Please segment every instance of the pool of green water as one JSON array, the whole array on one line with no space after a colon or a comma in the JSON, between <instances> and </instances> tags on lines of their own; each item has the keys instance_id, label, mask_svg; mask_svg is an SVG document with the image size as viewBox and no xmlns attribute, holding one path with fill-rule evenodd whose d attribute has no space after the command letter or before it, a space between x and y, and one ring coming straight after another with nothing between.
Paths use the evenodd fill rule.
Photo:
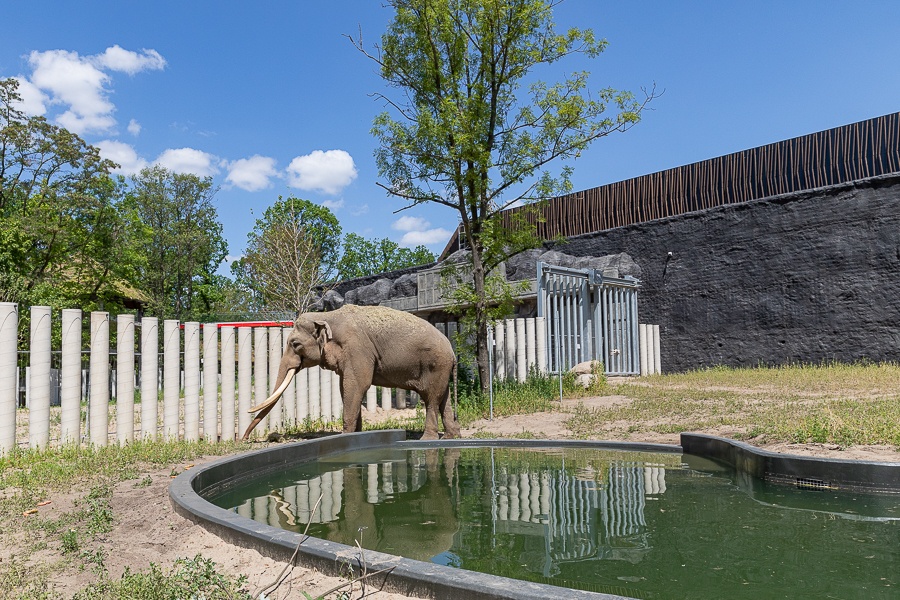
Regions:
<instances>
[{"instance_id":1,"label":"pool of green water","mask_svg":"<svg viewBox=\"0 0 900 600\"><path fill-rule=\"evenodd\" d=\"M263 475L206 500L262 523L311 535L344 544L485 573L636 598L682 599L715 598L838 598L847 599L900 598L900 495L854 493L771 484L743 476L716 462L674 453L642 453L581 448L543 449L482 447L427 449L385 449L357 451Z\"/></svg>"}]
</instances>

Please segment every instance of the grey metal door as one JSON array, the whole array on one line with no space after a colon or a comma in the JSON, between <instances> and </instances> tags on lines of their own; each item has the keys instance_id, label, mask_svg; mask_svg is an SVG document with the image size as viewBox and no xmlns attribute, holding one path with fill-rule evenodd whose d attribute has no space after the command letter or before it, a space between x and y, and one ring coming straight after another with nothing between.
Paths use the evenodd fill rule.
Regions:
<instances>
[{"instance_id":1,"label":"grey metal door","mask_svg":"<svg viewBox=\"0 0 900 600\"><path fill-rule=\"evenodd\" d=\"M607 277L595 269L580 269L550 265L539 262L537 266L538 289L537 293L538 315L544 317L547 329L547 363L551 372L560 373L583 361L598 360L602 362L607 375L634 375L640 373L637 303L638 280L630 277L623 279Z\"/></svg>"}]
</instances>

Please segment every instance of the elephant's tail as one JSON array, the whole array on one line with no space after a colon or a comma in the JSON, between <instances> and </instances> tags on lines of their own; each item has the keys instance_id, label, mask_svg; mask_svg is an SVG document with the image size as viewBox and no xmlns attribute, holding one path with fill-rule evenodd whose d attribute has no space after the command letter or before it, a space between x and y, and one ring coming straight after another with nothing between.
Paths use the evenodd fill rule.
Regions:
<instances>
[{"instance_id":1,"label":"elephant's tail","mask_svg":"<svg viewBox=\"0 0 900 600\"><path fill-rule=\"evenodd\" d=\"M458 362L454 356L453 375L453 387L454 391L453 406L453 410L454 418L458 419L457 409L458 401Z\"/></svg>"}]
</instances>

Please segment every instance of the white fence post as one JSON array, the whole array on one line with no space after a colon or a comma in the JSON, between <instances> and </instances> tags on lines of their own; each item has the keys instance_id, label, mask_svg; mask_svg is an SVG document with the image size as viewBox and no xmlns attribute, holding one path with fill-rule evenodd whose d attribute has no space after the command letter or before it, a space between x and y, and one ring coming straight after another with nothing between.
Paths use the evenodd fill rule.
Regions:
<instances>
[{"instance_id":1,"label":"white fence post","mask_svg":"<svg viewBox=\"0 0 900 600\"><path fill-rule=\"evenodd\" d=\"M321 393L321 413L323 421L327 423L334 419L332 397L333 390L332 381L333 372L326 369L320 369Z\"/></svg>"},{"instance_id":2,"label":"white fence post","mask_svg":"<svg viewBox=\"0 0 900 600\"><path fill-rule=\"evenodd\" d=\"M0 306L0 453L5 453L13 449L16 445L16 412L18 401L17 360L17 345L18 307L16 303L2 302Z\"/></svg>"},{"instance_id":3,"label":"white fence post","mask_svg":"<svg viewBox=\"0 0 900 600\"><path fill-rule=\"evenodd\" d=\"M648 354L648 326L645 324L639 324L639 340L640 362L640 375L644 376L648 374L649 361Z\"/></svg>"},{"instance_id":4,"label":"white fence post","mask_svg":"<svg viewBox=\"0 0 900 600\"><path fill-rule=\"evenodd\" d=\"M106 446L108 442L109 376L109 316L107 312L93 311L91 315L91 326L90 334L91 338L89 416L89 436L91 444L97 446Z\"/></svg>"},{"instance_id":5,"label":"white fence post","mask_svg":"<svg viewBox=\"0 0 900 600\"><path fill-rule=\"evenodd\" d=\"M268 396L267 375L268 368L267 355L267 328L263 327L254 327L254 360L253 371L254 393L254 406L264 402ZM256 430L260 432L265 432L268 428L269 417L265 416L259 423Z\"/></svg>"},{"instance_id":6,"label":"white fence post","mask_svg":"<svg viewBox=\"0 0 900 600\"><path fill-rule=\"evenodd\" d=\"M388 411L391 409L391 392L390 388L386 387L381 387L381 406L383 410Z\"/></svg>"},{"instance_id":7,"label":"white fence post","mask_svg":"<svg viewBox=\"0 0 900 600\"><path fill-rule=\"evenodd\" d=\"M184 395L185 399L184 426L184 439L188 441L197 441L200 437L199 423L200 419L200 326L199 322L186 322L184 328Z\"/></svg>"},{"instance_id":8,"label":"white fence post","mask_svg":"<svg viewBox=\"0 0 900 600\"><path fill-rule=\"evenodd\" d=\"M32 306L30 312L31 316L30 339L30 395L28 399L29 415L29 430L30 448L47 448L49 441L51 343L51 308L47 306Z\"/></svg>"},{"instance_id":9,"label":"white fence post","mask_svg":"<svg viewBox=\"0 0 900 600\"><path fill-rule=\"evenodd\" d=\"M525 382L527 375L527 368L526 353L527 342L525 332L525 319L519 318L515 318L516 344L515 348L516 364L516 377L518 382Z\"/></svg>"},{"instance_id":10,"label":"white fence post","mask_svg":"<svg viewBox=\"0 0 900 600\"><path fill-rule=\"evenodd\" d=\"M525 335L524 340L526 363L526 378L529 371L536 368L536 333L535 328L536 322L536 318L528 318L523 320L525 321Z\"/></svg>"},{"instance_id":11,"label":"white fence post","mask_svg":"<svg viewBox=\"0 0 900 600\"><path fill-rule=\"evenodd\" d=\"M310 400L309 373L310 369L299 369L295 376L297 407L297 419L299 423L310 418Z\"/></svg>"},{"instance_id":12,"label":"white fence post","mask_svg":"<svg viewBox=\"0 0 900 600\"><path fill-rule=\"evenodd\" d=\"M128 314L121 314L116 317L117 327L116 390L116 419L117 439L120 445L134 441L134 380L135 316Z\"/></svg>"},{"instance_id":13,"label":"white fence post","mask_svg":"<svg viewBox=\"0 0 900 600\"><path fill-rule=\"evenodd\" d=\"M340 378L337 373L332 372L331 383L331 397L332 401L331 408L332 420L340 420L343 412L343 406L342 397L340 389Z\"/></svg>"},{"instance_id":14,"label":"white fence post","mask_svg":"<svg viewBox=\"0 0 900 600\"><path fill-rule=\"evenodd\" d=\"M143 317L141 323L141 438L145 440L156 440L158 429L158 394L159 340L158 319L154 317Z\"/></svg>"},{"instance_id":15,"label":"white fence post","mask_svg":"<svg viewBox=\"0 0 900 600\"><path fill-rule=\"evenodd\" d=\"M505 341L505 328L503 322L499 320L494 327L494 336L495 340L494 352L495 364L494 375L495 379L501 380L506 378L506 364Z\"/></svg>"},{"instance_id":16,"label":"white fence post","mask_svg":"<svg viewBox=\"0 0 900 600\"><path fill-rule=\"evenodd\" d=\"M652 325L652 345L654 356L654 374L661 374L661 358L660 335L660 325Z\"/></svg>"},{"instance_id":17,"label":"white fence post","mask_svg":"<svg viewBox=\"0 0 900 600\"><path fill-rule=\"evenodd\" d=\"M322 371L319 366L315 366L308 369L309 373L309 380L308 384L309 396L309 418L314 421L321 418L320 391L320 375Z\"/></svg>"},{"instance_id":18,"label":"white fence post","mask_svg":"<svg viewBox=\"0 0 900 600\"><path fill-rule=\"evenodd\" d=\"M516 348L517 344L516 335L515 323L513 319L508 319L503 321L505 328L505 337L506 337L504 350L506 371L504 374L504 378L511 380L516 377Z\"/></svg>"},{"instance_id":19,"label":"white fence post","mask_svg":"<svg viewBox=\"0 0 900 600\"><path fill-rule=\"evenodd\" d=\"M217 325L207 323L202 325L203 341L202 387L203 391L203 438L208 442L216 442L218 438L218 413L219 379L218 374L219 370L218 363L218 344Z\"/></svg>"},{"instance_id":20,"label":"white fence post","mask_svg":"<svg viewBox=\"0 0 900 600\"><path fill-rule=\"evenodd\" d=\"M78 309L63 309L62 313L61 334L61 359L60 382L61 426L60 443L64 445L69 444L79 444L81 436L81 383L82 311Z\"/></svg>"},{"instance_id":21,"label":"white fence post","mask_svg":"<svg viewBox=\"0 0 900 600\"><path fill-rule=\"evenodd\" d=\"M547 343L546 317L535 317L535 330L536 346L535 351L538 371L545 374L548 370Z\"/></svg>"},{"instance_id":22,"label":"white fence post","mask_svg":"<svg viewBox=\"0 0 900 600\"><path fill-rule=\"evenodd\" d=\"M177 440L179 436L180 370L180 329L178 320L164 320L163 357L163 384L164 412L163 416L164 434L166 440Z\"/></svg>"},{"instance_id":23,"label":"white fence post","mask_svg":"<svg viewBox=\"0 0 900 600\"><path fill-rule=\"evenodd\" d=\"M252 369L252 330L247 327L239 327L238 333L238 430L237 435L242 435L250 425L252 417L248 411L253 405L251 399Z\"/></svg>"},{"instance_id":24,"label":"white fence post","mask_svg":"<svg viewBox=\"0 0 900 600\"><path fill-rule=\"evenodd\" d=\"M279 327L268 328L268 395L274 393L280 364L281 354L281 339L282 329ZM276 404L268 415L269 425L270 429L274 431L278 431L282 429L283 419L283 415L287 399L283 394L281 400Z\"/></svg>"},{"instance_id":25,"label":"white fence post","mask_svg":"<svg viewBox=\"0 0 900 600\"><path fill-rule=\"evenodd\" d=\"M288 427L294 427L297 423L297 413L296 388L299 372L297 372L282 397L285 423ZM286 348L286 343L293 328L287 327L282 327L282 340L278 355L282 356ZM276 370L276 378L277 376L277 368Z\"/></svg>"},{"instance_id":26,"label":"white fence post","mask_svg":"<svg viewBox=\"0 0 900 600\"><path fill-rule=\"evenodd\" d=\"M235 327L221 327L221 437L222 441L230 441L235 440Z\"/></svg>"},{"instance_id":27,"label":"white fence post","mask_svg":"<svg viewBox=\"0 0 900 600\"><path fill-rule=\"evenodd\" d=\"M366 407L369 413L374 413L376 410L378 401L377 392L377 388L374 384L369 386L367 390L366 397Z\"/></svg>"}]
</instances>

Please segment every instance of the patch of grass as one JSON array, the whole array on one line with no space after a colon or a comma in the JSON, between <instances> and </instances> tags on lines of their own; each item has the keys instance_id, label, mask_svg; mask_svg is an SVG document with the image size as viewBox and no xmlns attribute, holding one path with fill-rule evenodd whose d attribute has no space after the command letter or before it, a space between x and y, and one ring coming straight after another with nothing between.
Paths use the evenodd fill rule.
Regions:
<instances>
[{"instance_id":1,"label":"patch of grass","mask_svg":"<svg viewBox=\"0 0 900 600\"><path fill-rule=\"evenodd\" d=\"M827 443L841 446L883 444L900 446L900 366L890 363L877 364L869 363L851 364L828 363L821 365L805 365L735 369L719 367L680 374L652 376L631 380L615 387L611 392L628 397L630 402L620 406L590 410L579 406L566 424L579 437L589 437L613 423L630 423L629 432L652 431L663 433L705 430L723 427L736 431L735 437L770 442Z\"/></svg>"},{"instance_id":2,"label":"patch of grass","mask_svg":"<svg viewBox=\"0 0 900 600\"><path fill-rule=\"evenodd\" d=\"M243 577L236 578L219 572L216 563L198 554L192 559L182 558L177 560L172 570L168 572L163 571L158 565L151 563L148 571L136 573L127 570L117 582L104 578L72 596L74 600L178 600L186 598L203 598L207 600L251 600L251 595L244 587L247 580Z\"/></svg>"}]
</instances>

